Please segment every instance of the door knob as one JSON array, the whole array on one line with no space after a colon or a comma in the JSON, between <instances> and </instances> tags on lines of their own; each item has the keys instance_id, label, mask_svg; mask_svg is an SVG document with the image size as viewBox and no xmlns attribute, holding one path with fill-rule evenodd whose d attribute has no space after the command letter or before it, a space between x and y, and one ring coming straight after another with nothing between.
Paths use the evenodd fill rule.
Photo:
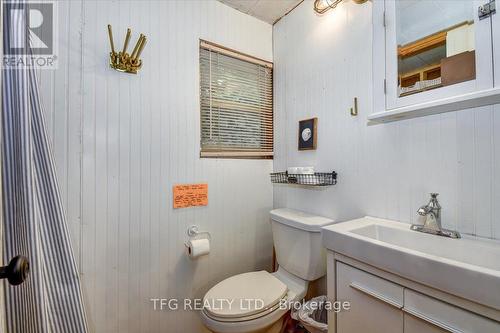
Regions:
<instances>
[{"instance_id":1,"label":"door knob","mask_svg":"<svg viewBox=\"0 0 500 333\"><path fill-rule=\"evenodd\" d=\"M29 273L29 261L25 256L19 255L12 259L7 266L0 267L0 279L5 279L6 277L11 285L18 285L24 282L27 277Z\"/></svg>"}]
</instances>

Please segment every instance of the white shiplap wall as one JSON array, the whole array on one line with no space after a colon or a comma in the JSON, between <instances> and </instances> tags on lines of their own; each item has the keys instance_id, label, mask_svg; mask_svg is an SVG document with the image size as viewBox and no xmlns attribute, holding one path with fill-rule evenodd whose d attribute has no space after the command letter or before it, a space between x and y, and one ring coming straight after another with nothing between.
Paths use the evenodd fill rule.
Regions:
<instances>
[{"instance_id":1,"label":"white shiplap wall","mask_svg":"<svg viewBox=\"0 0 500 333\"><path fill-rule=\"evenodd\" d=\"M59 69L55 71L42 71L40 80L50 133L52 137L60 185L68 216L74 248L82 276L92 330L97 333L112 332L199 332L203 328L195 312L154 311L150 298L186 298L201 297L216 282L233 274L253 270L270 268L273 243L267 215L272 206L272 189L268 175L272 168L272 160L223 160L199 158L199 110L198 39L202 38L268 60L272 60L272 26L214 1L59 1ZM132 28L131 49L140 31L149 38L143 54L144 66L138 75L118 73L108 67L109 46L106 25L113 24L116 48L121 48L127 26ZM172 184L206 182L209 186L209 207L172 210ZM184 254L185 233L188 226L195 223L212 234L212 250L209 256L191 262Z\"/></svg>"},{"instance_id":2,"label":"white shiplap wall","mask_svg":"<svg viewBox=\"0 0 500 333\"><path fill-rule=\"evenodd\" d=\"M445 226L465 233L500 239L500 105L490 106L371 127L366 126L366 118L372 111L372 66L371 53L372 31L371 2L360 5L348 0L322 16L316 15L312 9L312 1L306 1L274 26L275 101L276 140L274 170L283 170L288 166L313 165L320 171L336 170L339 174L339 184L319 191L287 186L274 188L274 207L292 207L335 218L339 221L369 215L416 223L416 209L428 201L429 192L439 192L443 210L443 222ZM298 120L318 116L318 151L300 152L296 150ZM360 115L352 118L348 111L356 95L359 99Z\"/></svg>"}]
</instances>

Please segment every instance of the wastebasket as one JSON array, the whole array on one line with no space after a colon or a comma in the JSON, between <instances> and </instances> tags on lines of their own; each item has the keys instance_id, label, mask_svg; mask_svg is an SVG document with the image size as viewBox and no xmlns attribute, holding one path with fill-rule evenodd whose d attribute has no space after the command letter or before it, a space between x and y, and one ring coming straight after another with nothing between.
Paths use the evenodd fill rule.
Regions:
<instances>
[{"instance_id":1,"label":"wastebasket","mask_svg":"<svg viewBox=\"0 0 500 333\"><path fill-rule=\"evenodd\" d=\"M324 333L328 332L327 317L327 311L325 308L325 304L327 300L327 296L318 296L304 303L300 308L292 310L291 315L293 319L300 321L300 322L308 332L313 333Z\"/></svg>"}]
</instances>

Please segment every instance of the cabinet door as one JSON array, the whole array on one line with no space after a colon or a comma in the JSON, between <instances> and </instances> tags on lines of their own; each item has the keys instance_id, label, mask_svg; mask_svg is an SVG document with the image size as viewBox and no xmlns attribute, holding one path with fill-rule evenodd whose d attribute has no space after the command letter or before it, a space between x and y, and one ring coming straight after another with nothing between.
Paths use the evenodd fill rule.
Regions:
<instances>
[{"instance_id":1,"label":"cabinet door","mask_svg":"<svg viewBox=\"0 0 500 333\"><path fill-rule=\"evenodd\" d=\"M407 333L449 333L449 331L442 329L427 322L419 319L410 315L404 314L404 332Z\"/></svg>"},{"instance_id":2,"label":"cabinet door","mask_svg":"<svg viewBox=\"0 0 500 333\"><path fill-rule=\"evenodd\" d=\"M337 301L350 301L350 309L340 312L337 316L337 333L358 333L362 332L379 333L403 333L403 313L401 309L403 306L403 288L386 280L377 277L365 272L344 264L337 262Z\"/></svg>"},{"instance_id":3,"label":"cabinet door","mask_svg":"<svg viewBox=\"0 0 500 333\"><path fill-rule=\"evenodd\" d=\"M493 44L493 49L495 78L495 87L500 87L500 12L498 12L491 17L492 22ZM498 8L498 3L497 6Z\"/></svg>"},{"instance_id":4,"label":"cabinet door","mask_svg":"<svg viewBox=\"0 0 500 333\"><path fill-rule=\"evenodd\" d=\"M443 99L493 88L493 71L491 18L480 19L478 15L478 7L488 1L472 0L421 1L385 0L386 64L386 109L394 109Z\"/></svg>"},{"instance_id":5,"label":"cabinet door","mask_svg":"<svg viewBox=\"0 0 500 333\"><path fill-rule=\"evenodd\" d=\"M489 319L439 300L409 289L404 289L404 295L405 331L406 332L406 319L408 318L411 330L408 332L444 332L481 333L496 333L500 332L500 323ZM433 330L414 330L420 326L427 327L433 327ZM412 321L411 317L415 318Z\"/></svg>"}]
</instances>

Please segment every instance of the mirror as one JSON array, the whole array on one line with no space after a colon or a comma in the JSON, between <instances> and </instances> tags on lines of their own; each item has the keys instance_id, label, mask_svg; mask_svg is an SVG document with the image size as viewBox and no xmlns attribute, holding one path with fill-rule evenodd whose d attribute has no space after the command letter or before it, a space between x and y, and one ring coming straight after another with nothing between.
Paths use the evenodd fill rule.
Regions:
<instances>
[{"instance_id":1,"label":"mirror","mask_svg":"<svg viewBox=\"0 0 500 333\"><path fill-rule=\"evenodd\" d=\"M476 79L475 50L475 41L473 1L467 0L454 1L446 0L425 1L417 0L396 0L396 30L398 65L398 96L401 97L422 92L471 80Z\"/></svg>"}]
</instances>

